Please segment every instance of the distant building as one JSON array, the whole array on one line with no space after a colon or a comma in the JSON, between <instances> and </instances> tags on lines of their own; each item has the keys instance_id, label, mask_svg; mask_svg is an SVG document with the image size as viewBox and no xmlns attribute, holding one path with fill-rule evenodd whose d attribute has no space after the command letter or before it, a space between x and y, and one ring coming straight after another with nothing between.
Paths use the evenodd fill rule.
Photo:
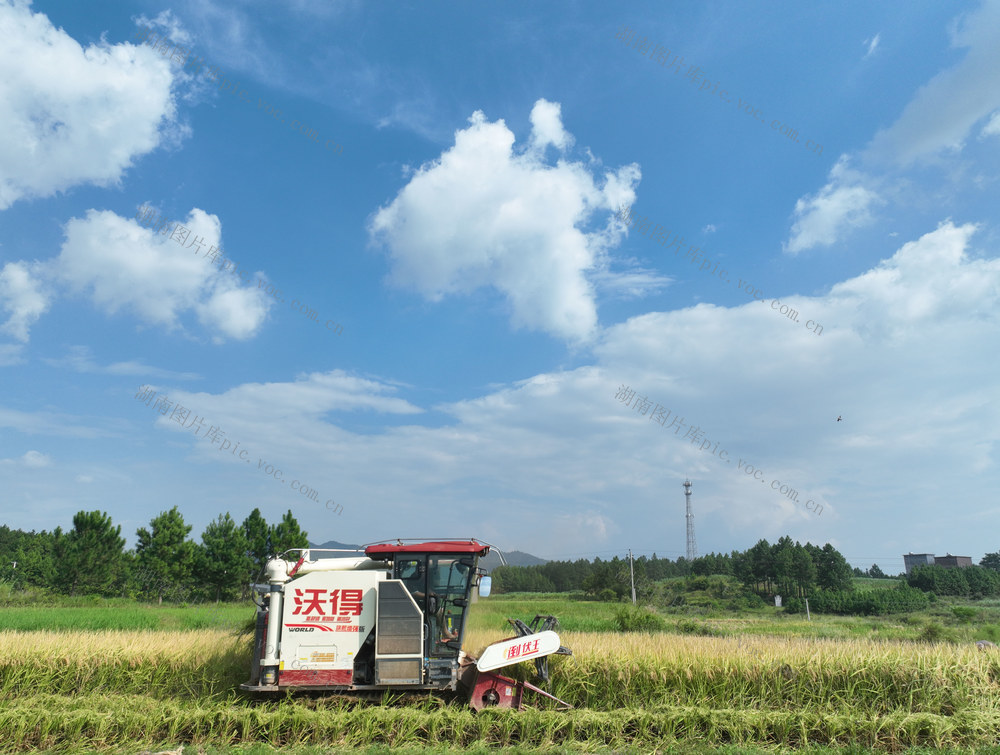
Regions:
<instances>
[{"instance_id":1,"label":"distant building","mask_svg":"<svg viewBox=\"0 0 1000 755\"><path fill-rule=\"evenodd\" d=\"M935 565L935 558L933 554L921 553L923 554L913 554L912 552L908 554L904 554L905 573L908 575L914 567L918 566Z\"/></svg>"},{"instance_id":2,"label":"distant building","mask_svg":"<svg viewBox=\"0 0 1000 755\"><path fill-rule=\"evenodd\" d=\"M948 554L944 557L935 557L934 564L940 566L951 568L963 568L972 566L972 562L971 557L963 556L955 556Z\"/></svg>"},{"instance_id":3,"label":"distant building","mask_svg":"<svg viewBox=\"0 0 1000 755\"><path fill-rule=\"evenodd\" d=\"M922 553L918 554L910 553L904 555L905 573L908 575L914 567L920 566L933 565L941 566L947 568L961 568L972 566L972 562L971 557L963 556L954 556L949 553L945 556L941 557L936 557L932 554Z\"/></svg>"}]
</instances>

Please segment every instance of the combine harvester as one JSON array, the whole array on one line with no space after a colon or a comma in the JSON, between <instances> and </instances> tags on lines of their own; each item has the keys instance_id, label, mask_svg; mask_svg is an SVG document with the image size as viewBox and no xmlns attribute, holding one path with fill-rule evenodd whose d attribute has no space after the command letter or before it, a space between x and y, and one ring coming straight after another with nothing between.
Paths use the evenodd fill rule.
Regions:
<instances>
[{"instance_id":1,"label":"combine harvester","mask_svg":"<svg viewBox=\"0 0 1000 755\"><path fill-rule=\"evenodd\" d=\"M496 674L494 670L532 659L542 680L548 681L548 654L571 654L553 629L557 622L553 616L536 616L529 626L518 620L509 620L519 635L488 646L478 660L462 651L470 604L489 595L491 578L477 564L492 548L475 540L452 540L405 544L402 540L364 546L365 556L313 558L316 548L286 551L301 554L296 563L278 557L266 564L267 584L254 585L254 592L264 597L258 605L251 679L240 688L253 693L282 693L288 691L372 692L428 690L465 692L474 710L492 706L520 709L525 688L557 701L565 709L571 706L532 684Z\"/></svg>"}]
</instances>

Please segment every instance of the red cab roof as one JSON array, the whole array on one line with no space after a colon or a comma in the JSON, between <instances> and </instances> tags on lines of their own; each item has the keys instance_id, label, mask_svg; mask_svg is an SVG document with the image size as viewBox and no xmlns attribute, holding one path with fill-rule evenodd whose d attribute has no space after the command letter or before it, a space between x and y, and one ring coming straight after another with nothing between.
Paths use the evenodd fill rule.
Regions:
<instances>
[{"instance_id":1,"label":"red cab roof","mask_svg":"<svg viewBox=\"0 0 1000 755\"><path fill-rule=\"evenodd\" d=\"M400 553L477 553L485 556L491 547L472 540L467 541L437 541L420 543L400 544L387 543L367 546L364 553L370 558L385 558L393 554Z\"/></svg>"}]
</instances>

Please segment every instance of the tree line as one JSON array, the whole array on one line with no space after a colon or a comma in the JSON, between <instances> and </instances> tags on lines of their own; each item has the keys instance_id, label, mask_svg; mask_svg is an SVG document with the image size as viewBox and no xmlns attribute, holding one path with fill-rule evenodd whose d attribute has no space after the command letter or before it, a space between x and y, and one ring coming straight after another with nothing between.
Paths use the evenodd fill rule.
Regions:
<instances>
[{"instance_id":1,"label":"tree line","mask_svg":"<svg viewBox=\"0 0 1000 755\"><path fill-rule=\"evenodd\" d=\"M608 586L620 597L630 590L628 559L616 556L609 561L596 558L592 561L581 559L574 561L550 561L540 565L526 566L499 566L491 572L493 592L569 592L582 590L590 594L596 594ZM633 560L637 582L657 581L669 577L688 576L691 572L691 564L681 557L675 562L667 558L658 558L655 553L651 557L641 556Z\"/></svg>"},{"instance_id":2,"label":"tree line","mask_svg":"<svg viewBox=\"0 0 1000 755\"><path fill-rule=\"evenodd\" d=\"M853 572L845 558L829 543L821 547L807 543L802 545L785 536L772 545L763 539L747 551L704 555L690 561L681 556L675 561L665 558L639 556L632 564L637 597L649 595L653 583L668 578L720 574L732 576L761 596L807 597L816 589L851 590ZM581 590L590 595L621 599L631 593L631 580L629 559L616 556L608 562L600 560L552 561L541 565L499 567L492 572L494 589L500 592L564 592Z\"/></svg>"},{"instance_id":3,"label":"tree line","mask_svg":"<svg viewBox=\"0 0 1000 755\"><path fill-rule=\"evenodd\" d=\"M25 532L0 525L0 578L20 589L31 587L71 596L94 595L155 600L228 600L248 597L250 585L270 557L289 548L309 548L307 533L302 531L290 510L275 525L269 525L256 507L239 525L225 512L207 525L198 543L187 538L192 529L175 506L153 517L148 527L138 528L136 548L127 550L120 529L104 511L81 511L74 515L72 528L65 532L58 526L51 532Z\"/></svg>"},{"instance_id":4,"label":"tree line","mask_svg":"<svg viewBox=\"0 0 1000 755\"><path fill-rule=\"evenodd\" d=\"M927 592L932 592L938 595L951 595L977 599L1000 596L1000 558L995 554L988 554L978 565L961 568L948 568L936 565L930 565L914 567L906 578L908 585Z\"/></svg>"},{"instance_id":5,"label":"tree line","mask_svg":"<svg viewBox=\"0 0 1000 755\"><path fill-rule=\"evenodd\" d=\"M811 610L822 613L870 615L913 611L928 607L933 595L953 595L976 599L1000 596L1000 552L986 554L978 566L951 568L935 565L914 568L909 575L896 577L900 583L890 588L855 588L851 577L889 578L876 564L866 571L850 567L845 558L829 542L821 547L807 542L803 545L786 536L771 544L763 539L746 551L704 555L689 562L683 556L675 560L641 556L632 565L637 599L648 598L654 593L655 582L674 577L731 576L749 591L768 601L775 595L782 595L785 608L790 612L805 611L805 600L809 599ZM499 567L492 572L494 589L498 592L561 592L580 591L605 600L623 600L630 595L632 580L628 558L615 557L610 560L551 561L541 565Z\"/></svg>"}]
</instances>

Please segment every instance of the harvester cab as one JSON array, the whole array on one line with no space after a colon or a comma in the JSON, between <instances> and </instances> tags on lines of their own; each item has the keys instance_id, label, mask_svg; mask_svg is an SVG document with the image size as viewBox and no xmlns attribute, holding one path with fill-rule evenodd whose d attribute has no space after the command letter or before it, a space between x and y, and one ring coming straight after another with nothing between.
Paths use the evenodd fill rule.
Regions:
<instances>
[{"instance_id":1,"label":"harvester cab","mask_svg":"<svg viewBox=\"0 0 1000 755\"><path fill-rule=\"evenodd\" d=\"M296 563L275 557L266 565L267 583L253 586L259 596L251 679L240 687L247 692L268 693L301 690L344 692L426 690L454 691L461 689L470 695L470 704L477 709L491 705L520 708L524 688L552 697L529 683L515 681L494 673L494 669L556 653L568 654L548 621L538 633L517 621L520 636L489 645L478 660L462 652L469 606L489 593L490 579L477 563L492 547L472 539L411 543L399 541L366 545L363 556L313 558L317 549L300 549Z\"/></svg>"}]
</instances>

